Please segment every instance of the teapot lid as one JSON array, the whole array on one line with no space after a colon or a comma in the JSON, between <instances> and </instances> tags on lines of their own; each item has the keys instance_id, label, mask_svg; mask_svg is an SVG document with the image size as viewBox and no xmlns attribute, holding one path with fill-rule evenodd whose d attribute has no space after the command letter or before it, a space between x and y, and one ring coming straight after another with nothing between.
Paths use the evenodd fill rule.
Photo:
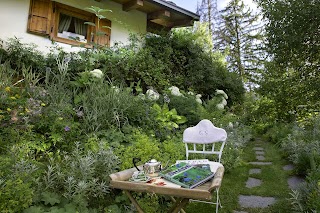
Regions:
<instances>
[{"instance_id":1,"label":"teapot lid","mask_svg":"<svg viewBox=\"0 0 320 213\"><path fill-rule=\"evenodd\" d=\"M146 163L150 166L157 166L161 163L156 160L156 159L152 159L148 162Z\"/></svg>"}]
</instances>

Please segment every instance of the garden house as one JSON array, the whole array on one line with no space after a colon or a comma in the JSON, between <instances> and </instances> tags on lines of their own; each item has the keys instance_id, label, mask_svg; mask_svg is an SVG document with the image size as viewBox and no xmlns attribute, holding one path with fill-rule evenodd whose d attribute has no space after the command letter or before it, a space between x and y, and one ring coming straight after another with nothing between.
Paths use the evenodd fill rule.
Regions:
<instances>
[{"instance_id":1,"label":"garden house","mask_svg":"<svg viewBox=\"0 0 320 213\"><path fill-rule=\"evenodd\" d=\"M33 43L37 44L39 48L45 51L54 43L62 47L67 50L73 45L85 44L93 42L108 46L112 46L119 42L126 43L131 33L140 33L153 32L160 29L170 30L172 28L187 26L192 26L194 21L199 20L199 15L182 8L169 1L161 0L2 0L0 3L0 24L1 28L0 35L0 39L5 40L8 38L17 37L23 42ZM100 20L98 30L98 19L94 13L89 8L92 6L111 11L102 13L106 18ZM95 35L97 31L103 31L100 37ZM85 24L85 22L90 22L95 24L96 26Z\"/></svg>"}]
</instances>

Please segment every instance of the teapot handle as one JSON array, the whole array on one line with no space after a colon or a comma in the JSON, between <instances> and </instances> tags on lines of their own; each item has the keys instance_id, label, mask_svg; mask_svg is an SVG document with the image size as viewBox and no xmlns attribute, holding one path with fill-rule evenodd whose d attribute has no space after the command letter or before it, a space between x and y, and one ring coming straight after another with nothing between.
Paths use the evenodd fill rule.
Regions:
<instances>
[{"instance_id":1,"label":"teapot handle","mask_svg":"<svg viewBox=\"0 0 320 213\"><path fill-rule=\"evenodd\" d=\"M138 170L136 171L140 171L136 165L136 161L137 162L141 161L141 158L133 158L132 160L134 167Z\"/></svg>"}]
</instances>

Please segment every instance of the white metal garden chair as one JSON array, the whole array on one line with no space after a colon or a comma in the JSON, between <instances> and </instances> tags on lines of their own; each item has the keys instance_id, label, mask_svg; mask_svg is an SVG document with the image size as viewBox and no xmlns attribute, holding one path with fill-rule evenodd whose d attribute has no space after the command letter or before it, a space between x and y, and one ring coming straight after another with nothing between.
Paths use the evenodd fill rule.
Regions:
<instances>
[{"instance_id":1,"label":"white metal garden chair","mask_svg":"<svg viewBox=\"0 0 320 213\"><path fill-rule=\"evenodd\" d=\"M209 161L210 166L213 170L218 168L220 166L224 166L220 163L222 154L227 138L227 134L225 130L221 128L215 127L210 120L204 119L199 122L196 126L185 129L183 133L183 142L185 143L186 151L186 159L189 160L189 154L194 154L217 155L218 162L213 161ZM216 189L216 202L209 202L197 200L190 200L193 201L207 203L216 205L216 213L218 212L219 206L222 207L219 196L219 188Z\"/></svg>"}]
</instances>

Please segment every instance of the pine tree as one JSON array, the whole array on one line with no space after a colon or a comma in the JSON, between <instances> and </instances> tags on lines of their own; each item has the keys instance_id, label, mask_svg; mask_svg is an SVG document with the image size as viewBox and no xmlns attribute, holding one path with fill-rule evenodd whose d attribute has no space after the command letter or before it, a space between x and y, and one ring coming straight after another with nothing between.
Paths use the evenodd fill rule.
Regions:
<instances>
[{"instance_id":1,"label":"pine tree","mask_svg":"<svg viewBox=\"0 0 320 213\"><path fill-rule=\"evenodd\" d=\"M262 55L261 41L263 37L261 33L262 28L258 21L259 21L259 16L255 14L244 4L242 0L231 0L227 7L220 12L221 16L221 20L219 23L215 32L215 44L216 48L223 52L227 53L228 67L230 71L237 72L241 77L244 83L248 85L254 82L258 75L258 71Z\"/></svg>"},{"instance_id":2,"label":"pine tree","mask_svg":"<svg viewBox=\"0 0 320 213\"><path fill-rule=\"evenodd\" d=\"M218 0L202 0L201 4L197 6L197 12L200 16L200 20L203 24L204 22L208 23L208 29L211 34L214 30L216 25L216 21L218 16L217 1Z\"/></svg>"}]
</instances>

